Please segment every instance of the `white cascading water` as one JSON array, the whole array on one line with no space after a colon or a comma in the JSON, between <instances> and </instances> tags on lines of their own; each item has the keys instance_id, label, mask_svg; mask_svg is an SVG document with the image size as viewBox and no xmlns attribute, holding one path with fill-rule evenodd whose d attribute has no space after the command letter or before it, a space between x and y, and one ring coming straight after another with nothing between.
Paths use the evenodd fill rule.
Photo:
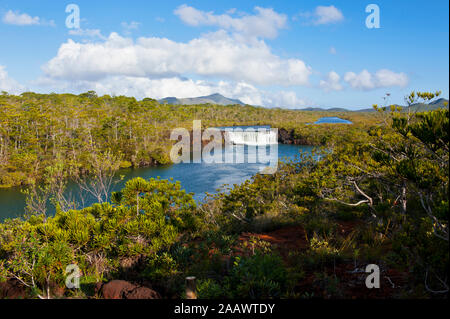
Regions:
<instances>
[{"instance_id":1,"label":"white cascading water","mask_svg":"<svg viewBox=\"0 0 450 319\"><path fill-rule=\"evenodd\" d=\"M269 130L262 131L226 131L228 141L233 144L243 145L263 145L278 144L276 132Z\"/></svg>"}]
</instances>

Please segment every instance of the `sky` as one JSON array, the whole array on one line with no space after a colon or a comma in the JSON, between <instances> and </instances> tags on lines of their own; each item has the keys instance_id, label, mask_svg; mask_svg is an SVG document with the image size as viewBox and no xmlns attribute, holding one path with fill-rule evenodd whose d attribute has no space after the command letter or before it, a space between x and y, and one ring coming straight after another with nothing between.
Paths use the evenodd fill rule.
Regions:
<instances>
[{"instance_id":1,"label":"sky","mask_svg":"<svg viewBox=\"0 0 450 319\"><path fill-rule=\"evenodd\" d=\"M389 93L388 103L404 104L404 97L412 91L442 91L442 97L449 98L449 2L445 0L421 1L414 0L290 1L283 0L237 1L191 1L97 0L93 1L15 0L0 0L0 90L15 94L30 91L45 93L80 93L93 90L100 94L136 96L136 98L193 97L218 93L254 105L289 108L320 107L344 107L350 109L359 109L385 103L383 98Z\"/></svg>"}]
</instances>

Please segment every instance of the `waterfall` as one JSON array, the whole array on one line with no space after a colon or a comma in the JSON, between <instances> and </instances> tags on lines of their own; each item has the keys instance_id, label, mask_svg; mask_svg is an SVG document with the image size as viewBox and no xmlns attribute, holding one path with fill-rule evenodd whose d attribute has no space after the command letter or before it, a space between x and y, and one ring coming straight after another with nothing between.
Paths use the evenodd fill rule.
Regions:
<instances>
[{"instance_id":1,"label":"waterfall","mask_svg":"<svg viewBox=\"0 0 450 319\"><path fill-rule=\"evenodd\" d=\"M278 144L278 137L276 132L271 130L257 130L259 131L251 130L244 130L246 131L238 130L232 131L226 131L227 140L232 144L257 145L263 145Z\"/></svg>"}]
</instances>

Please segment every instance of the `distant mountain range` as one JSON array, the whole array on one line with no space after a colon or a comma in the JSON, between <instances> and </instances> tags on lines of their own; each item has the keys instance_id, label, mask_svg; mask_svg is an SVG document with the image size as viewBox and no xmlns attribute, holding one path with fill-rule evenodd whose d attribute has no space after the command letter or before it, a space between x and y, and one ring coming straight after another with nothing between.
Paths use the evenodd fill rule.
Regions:
<instances>
[{"instance_id":1,"label":"distant mountain range","mask_svg":"<svg viewBox=\"0 0 450 319\"><path fill-rule=\"evenodd\" d=\"M441 108L447 108L449 107L448 100L444 98L441 98L428 104L420 103L415 104L411 105L410 110L414 112L419 111L419 112L435 110ZM404 111L408 110L408 108L407 107L403 107Z\"/></svg>"},{"instance_id":2,"label":"distant mountain range","mask_svg":"<svg viewBox=\"0 0 450 319\"><path fill-rule=\"evenodd\" d=\"M189 98L185 98L167 97L159 100L158 102L162 104L177 105L198 105L205 104L228 105L246 105L242 101L225 97L222 95L217 93L212 95L197 97ZM420 111L424 111L435 110L435 109L448 107L448 100L444 98L441 98L437 100L428 104L419 103L411 106L410 109L413 112ZM330 108L308 107L309 108L295 109L301 111L334 112L374 112L374 108L368 108L357 110L350 110L343 108ZM409 107L402 106L403 111L407 111Z\"/></svg>"},{"instance_id":3,"label":"distant mountain range","mask_svg":"<svg viewBox=\"0 0 450 319\"><path fill-rule=\"evenodd\" d=\"M238 99L233 99L227 98L220 94L216 93L208 96L195 97L191 98L185 98L167 97L160 100L159 101L160 104L181 105L209 104L226 105L246 105Z\"/></svg>"},{"instance_id":4,"label":"distant mountain range","mask_svg":"<svg viewBox=\"0 0 450 319\"><path fill-rule=\"evenodd\" d=\"M330 108L328 109L316 107L307 107L309 108L298 109L296 110L307 111L331 112L347 112L350 111L344 108Z\"/></svg>"},{"instance_id":5,"label":"distant mountain range","mask_svg":"<svg viewBox=\"0 0 450 319\"><path fill-rule=\"evenodd\" d=\"M414 104L409 107L411 112L420 112L433 110L441 108L448 108L448 102L450 101L444 98L441 98L428 104L420 103ZM369 108L357 110L348 110L344 108L327 108L308 107L310 108L296 109L303 111L311 111L334 112L372 112L376 111L372 108ZM401 106L403 112L409 111L407 106ZM395 106L400 106L400 105L395 104Z\"/></svg>"}]
</instances>

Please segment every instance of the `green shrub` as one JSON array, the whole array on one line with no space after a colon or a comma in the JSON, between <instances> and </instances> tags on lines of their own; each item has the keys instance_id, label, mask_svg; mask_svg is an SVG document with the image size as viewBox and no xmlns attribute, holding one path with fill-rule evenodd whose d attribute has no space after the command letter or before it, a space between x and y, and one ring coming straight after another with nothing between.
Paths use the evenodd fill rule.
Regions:
<instances>
[{"instance_id":1,"label":"green shrub","mask_svg":"<svg viewBox=\"0 0 450 319\"><path fill-rule=\"evenodd\" d=\"M218 299L222 298L227 295L222 286L215 281L211 279L200 279L197 283L197 295L199 299Z\"/></svg>"},{"instance_id":2,"label":"green shrub","mask_svg":"<svg viewBox=\"0 0 450 319\"><path fill-rule=\"evenodd\" d=\"M258 251L255 255L248 257L236 257L232 269L228 278L232 296L236 298L250 298L254 299L275 298L280 298L286 286L287 272L280 256L273 254L264 254Z\"/></svg>"}]
</instances>

